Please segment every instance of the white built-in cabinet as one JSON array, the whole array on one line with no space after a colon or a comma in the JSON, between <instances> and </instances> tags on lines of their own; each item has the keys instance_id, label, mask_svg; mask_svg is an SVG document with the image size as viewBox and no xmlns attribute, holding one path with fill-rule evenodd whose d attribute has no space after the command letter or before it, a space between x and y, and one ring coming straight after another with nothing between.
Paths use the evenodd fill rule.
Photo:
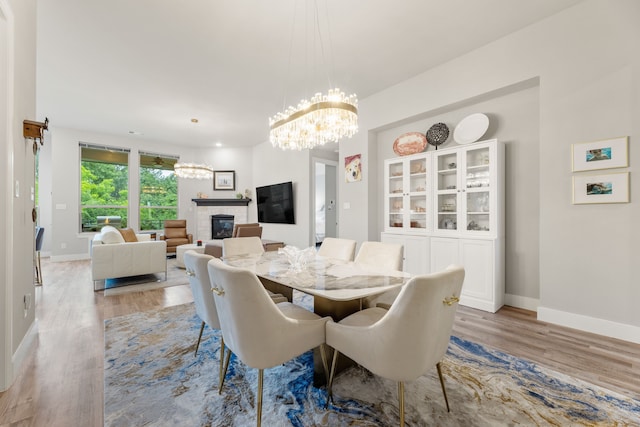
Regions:
<instances>
[{"instance_id":1,"label":"white built-in cabinet","mask_svg":"<svg viewBox=\"0 0 640 427\"><path fill-rule=\"evenodd\" d=\"M430 272L429 264L430 260L429 251L430 249L429 238L425 236L420 236L405 234L396 234L383 232L381 236L381 241L387 243L399 244L403 245L403 271L415 275L426 274Z\"/></svg>"},{"instance_id":2,"label":"white built-in cabinet","mask_svg":"<svg viewBox=\"0 0 640 427\"><path fill-rule=\"evenodd\" d=\"M382 241L404 244L404 270L412 274L422 274L442 270L452 263L465 266L465 277L460 304L492 312L496 311L504 304L504 146L496 140L488 140L385 161L385 229L381 236ZM417 174L423 172L415 163L424 162L426 172L418 185ZM424 226L419 222L423 218L427 222Z\"/></svg>"}]
</instances>

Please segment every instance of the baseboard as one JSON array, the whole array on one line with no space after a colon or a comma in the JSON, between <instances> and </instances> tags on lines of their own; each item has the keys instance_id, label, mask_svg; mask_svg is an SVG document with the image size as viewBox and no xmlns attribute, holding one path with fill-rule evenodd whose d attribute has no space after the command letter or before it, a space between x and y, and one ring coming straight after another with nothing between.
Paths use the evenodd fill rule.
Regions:
<instances>
[{"instance_id":1,"label":"baseboard","mask_svg":"<svg viewBox=\"0 0 640 427\"><path fill-rule=\"evenodd\" d=\"M68 255L61 255L51 256L50 259L51 262L63 262L72 261L85 260L90 259L90 255L88 254L70 254Z\"/></svg>"},{"instance_id":2,"label":"baseboard","mask_svg":"<svg viewBox=\"0 0 640 427\"><path fill-rule=\"evenodd\" d=\"M578 314L561 311L545 307L538 307L538 320L597 334L609 337L640 344L640 327L582 315Z\"/></svg>"},{"instance_id":3,"label":"baseboard","mask_svg":"<svg viewBox=\"0 0 640 427\"><path fill-rule=\"evenodd\" d=\"M510 294L505 294L505 305L537 312L539 304L540 304L539 299L526 297Z\"/></svg>"},{"instance_id":4,"label":"baseboard","mask_svg":"<svg viewBox=\"0 0 640 427\"><path fill-rule=\"evenodd\" d=\"M32 323L12 357L12 374L11 383L15 379L28 356L33 352L32 348L35 344L38 333L38 323L36 318Z\"/></svg>"}]
</instances>

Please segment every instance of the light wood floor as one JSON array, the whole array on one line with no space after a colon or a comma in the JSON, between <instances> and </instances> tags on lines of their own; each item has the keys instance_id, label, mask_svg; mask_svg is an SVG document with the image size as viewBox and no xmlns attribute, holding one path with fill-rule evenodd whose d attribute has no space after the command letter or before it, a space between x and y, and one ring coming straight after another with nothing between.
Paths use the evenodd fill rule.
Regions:
<instances>
[{"instance_id":1,"label":"light wood floor","mask_svg":"<svg viewBox=\"0 0 640 427\"><path fill-rule=\"evenodd\" d=\"M102 292L94 293L89 274L89 261L50 263L43 258L44 285L36 289L38 336L34 351L9 390L0 394L0 426L103 426L103 355L104 350L103 323L104 319L140 311L151 310L193 301L189 286L179 286L118 296L104 297ZM640 400L640 345L607 338L539 322L535 318L535 313L505 306L496 315L459 306L454 334L501 350Z\"/></svg>"}]
</instances>

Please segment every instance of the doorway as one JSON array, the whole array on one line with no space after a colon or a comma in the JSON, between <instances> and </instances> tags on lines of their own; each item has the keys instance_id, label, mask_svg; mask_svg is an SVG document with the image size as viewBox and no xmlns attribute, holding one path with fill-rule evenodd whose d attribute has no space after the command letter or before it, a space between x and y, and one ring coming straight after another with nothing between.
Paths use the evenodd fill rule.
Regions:
<instances>
[{"instance_id":1,"label":"doorway","mask_svg":"<svg viewBox=\"0 0 640 427\"><path fill-rule=\"evenodd\" d=\"M324 159L314 159L314 219L312 223L314 242L316 246L320 245L325 237L338 237L337 192L337 179L338 165L336 161Z\"/></svg>"}]
</instances>

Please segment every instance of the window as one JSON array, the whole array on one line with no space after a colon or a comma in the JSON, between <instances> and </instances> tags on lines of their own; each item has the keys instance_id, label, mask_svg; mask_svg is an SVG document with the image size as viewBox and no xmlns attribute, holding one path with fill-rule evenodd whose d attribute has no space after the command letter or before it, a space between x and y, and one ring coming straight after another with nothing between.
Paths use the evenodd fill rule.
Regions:
<instances>
[{"instance_id":1,"label":"window","mask_svg":"<svg viewBox=\"0 0 640 427\"><path fill-rule=\"evenodd\" d=\"M179 158L171 156L151 153L140 152L140 210L139 214L140 222L139 226L140 230L161 230L165 219L177 219L178 196L177 191L177 180L174 171L174 165Z\"/></svg>"},{"instance_id":2,"label":"window","mask_svg":"<svg viewBox=\"0 0 640 427\"><path fill-rule=\"evenodd\" d=\"M129 149L113 148L80 143L81 155L81 201L80 205L81 211L81 231L96 231L106 224L113 225L119 228L127 227L129 180L128 175Z\"/></svg>"}]
</instances>

